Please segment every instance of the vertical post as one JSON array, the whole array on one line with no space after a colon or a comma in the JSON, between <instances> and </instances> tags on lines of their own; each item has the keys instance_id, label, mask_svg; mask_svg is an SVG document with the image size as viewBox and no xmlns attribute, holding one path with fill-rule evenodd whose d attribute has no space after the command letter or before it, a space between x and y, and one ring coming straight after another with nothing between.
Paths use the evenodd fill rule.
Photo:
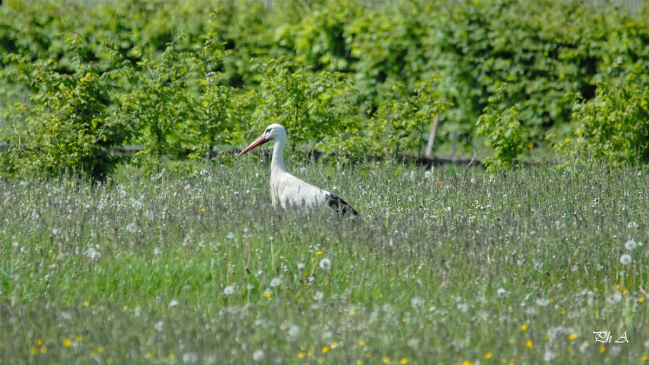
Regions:
<instances>
[{"instance_id":1,"label":"vertical post","mask_svg":"<svg viewBox=\"0 0 649 365\"><path fill-rule=\"evenodd\" d=\"M434 141L436 134L436 130L437 130L440 117L439 113L435 118L430 133L426 148L425 155L428 158L430 158L432 154L432 150L434 145Z\"/></svg>"}]
</instances>

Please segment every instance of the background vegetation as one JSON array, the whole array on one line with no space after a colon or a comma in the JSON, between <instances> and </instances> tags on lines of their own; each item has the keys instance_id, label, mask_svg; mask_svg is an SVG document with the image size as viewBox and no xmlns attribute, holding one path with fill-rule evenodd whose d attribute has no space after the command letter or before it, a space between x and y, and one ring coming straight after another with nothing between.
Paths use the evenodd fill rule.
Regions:
<instances>
[{"instance_id":1,"label":"background vegetation","mask_svg":"<svg viewBox=\"0 0 649 365\"><path fill-rule=\"evenodd\" d=\"M581 161L572 151L614 165L647 161L647 139L646 126L649 53L649 24L646 9L633 16L615 7L596 8L575 0L544 0L531 3L520 0L486 0L474 2L396 1L379 7L368 2L278 0L270 10L257 1L207 1L124 0L92 8L72 6L64 3L8 1L0 9L0 51L2 55L0 99L4 116L0 139L11 146L9 155L3 155L2 174L72 171L101 179L111 173L115 160L104 151L110 147L137 143L147 148L137 159L148 167L164 156L173 159L203 156L215 146L242 144L269 122L285 123L298 149L334 152L343 159L372 155L421 154L432 120L441 113L436 153L448 152L459 141L459 154L469 154L487 141L490 147L479 152L493 170L513 165L520 157L550 158L565 165ZM601 112L620 116L605 135L597 125ZM51 100L71 100L63 116ZM636 91L634 106L629 108L623 89ZM87 106L90 88L105 94ZM56 117L64 120L56 130L40 127L55 122ZM97 165L88 163L101 155L104 162ZM63 81L70 91L55 87ZM511 130L513 113L518 124ZM601 142L610 136L616 143ZM106 125L114 126L115 136Z\"/></svg>"}]
</instances>

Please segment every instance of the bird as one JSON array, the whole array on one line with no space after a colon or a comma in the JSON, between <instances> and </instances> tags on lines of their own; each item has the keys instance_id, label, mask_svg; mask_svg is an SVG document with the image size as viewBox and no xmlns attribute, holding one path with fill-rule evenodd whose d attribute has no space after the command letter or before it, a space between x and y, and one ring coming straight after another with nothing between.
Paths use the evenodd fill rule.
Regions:
<instances>
[{"instance_id":1,"label":"bird","mask_svg":"<svg viewBox=\"0 0 649 365\"><path fill-rule=\"evenodd\" d=\"M265 130L262 135L255 140L238 154L238 157L243 155L261 145L271 141L274 142L271 164L270 190L273 207L281 206L285 210L295 207L305 207L311 209L316 209L322 207L327 207L333 210L336 214L344 216L349 215L353 218L358 218L359 213L344 200L338 196L328 191L310 184L290 174L284 165L283 152L287 142L287 133L285 128L279 124L271 124Z\"/></svg>"}]
</instances>

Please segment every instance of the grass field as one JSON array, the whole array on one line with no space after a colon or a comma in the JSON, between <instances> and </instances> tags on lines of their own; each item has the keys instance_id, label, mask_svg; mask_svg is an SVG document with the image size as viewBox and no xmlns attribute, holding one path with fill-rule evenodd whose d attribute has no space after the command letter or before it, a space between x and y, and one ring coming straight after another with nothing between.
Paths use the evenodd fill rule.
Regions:
<instances>
[{"instance_id":1,"label":"grass field","mask_svg":"<svg viewBox=\"0 0 649 365\"><path fill-rule=\"evenodd\" d=\"M648 256L649 178L639 171L583 171L567 174L540 167L523 169L490 178L479 170L437 170L432 177L413 167L379 163L339 168L289 161L288 166L296 175L339 194L364 216L357 222L319 214L304 216L273 210L270 203L268 165L244 158L195 173L167 173L145 178L137 169L125 167L107 184L93 187L77 180L0 182L0 353L2 364L500 364L538 364L546 361L561 364L637 364L649 357L649 300L642 290L648 290ZM594 331L610 331L611 343L597 343ZM614 343L626 332L628 343Z\"/></svg>"}]
</instances>

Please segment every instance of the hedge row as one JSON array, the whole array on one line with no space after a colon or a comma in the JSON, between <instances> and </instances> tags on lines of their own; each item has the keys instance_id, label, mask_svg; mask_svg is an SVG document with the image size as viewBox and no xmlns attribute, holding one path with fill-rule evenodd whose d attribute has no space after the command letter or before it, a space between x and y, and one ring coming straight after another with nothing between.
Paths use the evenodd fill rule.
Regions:
<instances>
[{"instance_id":1,"label":"hedge row","mask_svg":"<svg viewBox=\"0 0 649 365\"><path fill-rule=\"evenodd\" d=\"M496 165L507 166L529 147L555 142L563 152L573 136L586 136L584 121L593 108L572 109L576 100L605 102L597 84L644 89L649 82L649 11L632 16L617 8L594 8L576 0L540 0L532 3L522 0L442 1L394 1L381 8L371 8L367 2L278 0L267 10L260 1L198 0L180 2L125 0L91 9L48 2L7 1L0 9L0 53L4 56L2 73L8 82L0 87L0 101L19 100L28 85L32 95L45 97L42 85L35 81L36 60L50 60L47 77L79 77L89 66L97 76L116 75L109 88L115 95L106 105L107 110L118 110L143 121L122 142L143 142L144 135L152 136L147 144L149 154L175 155L184 148L202 152L216 144L241 143L251 130L250 119L264 125L277 119L295 128L291 136L301 143L319 142L318 147L327 150L344 149L350 155L420 152L422 137L437 112L443 111L438 136L459 132L464 148L470 148L476 135L483 135L496 152ZM228 101L227 129L213 125L207 109L213 98ZM628 161L647 158L646 145L614 151ZM161 91L178 110L154 110ZM165 79L181 78L164 94ZM179 142L179 135L194 135L192 141ZM616 112L625 113L625 103L618 103ZM17 79L16 68L21 69L25 77ZM156 145L153 141L168 141L169 146ZM627 138L627 142L644 140L637 136ZM198 82L212 73L211 82ZM329 96L328 85L337 85Z\"/></svg>"}]
</instances>

